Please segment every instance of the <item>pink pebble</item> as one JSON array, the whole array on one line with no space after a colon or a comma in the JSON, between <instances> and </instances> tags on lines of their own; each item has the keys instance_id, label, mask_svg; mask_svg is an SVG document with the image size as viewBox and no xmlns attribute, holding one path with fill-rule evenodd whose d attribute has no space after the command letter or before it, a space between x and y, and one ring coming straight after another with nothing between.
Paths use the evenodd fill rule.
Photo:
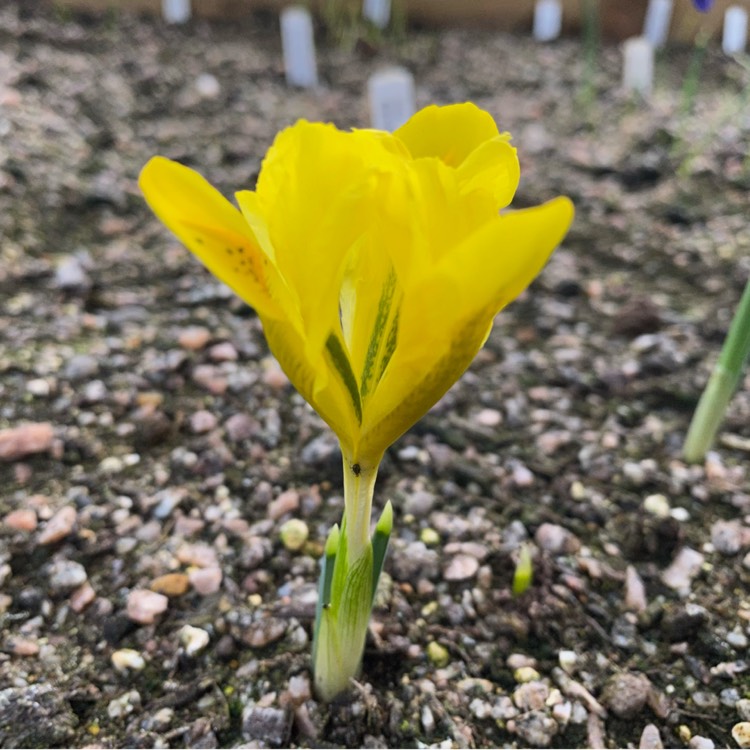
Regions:
<instances>
[{"instance_id":1,"label":"pink pebble","mask_svg":"<svg viewBox=\"0 0 750 750\"><path fill-rule=\"evenodd\" d=\"M198 350L202 348L207 344L211 337L211 333L207 328L196 326L187 328L179 334L178 342L182 348L190 350Z\"/></svg>"},{"instance_id":2,"label":"pink pebble","mask_svg":"<svg viewBox=\"0 0 750 750\"><path fill-rule=\"evenodd\" d=\"M8 527L16 531L33 532L37 526L37 516L34 510L22 508L12 511L5 516L4 520L4 524Z\"/></svg>"},{"instance_id":3,"label":"pink pebble","mask_svg":"<svg viewBox=\"0 0 750 750\"><path fill-rule=\"evenodd\" d=\"M90 583L87 581L73 591L69 600L71 609L75 612L78 613L82 612L87 606L93 602L96 597L96 594Z\"/></svg>"},{"instance_id":4,"label":"pink pebble","mask_svg":"<svg viewBox=\"0 0 750 750\"><path fill-rule=\"evenodd\" d=\"M45 527L41 532L38 539L39 544L46 545L55 543L65 538L72 532L77 520L77 510L72 506L65 506L59 511L46 523Z\"/></svg>"},{"instance_id":5,"label":"pink pebble","mask_svg":"<svg viewBox=\"0 0 750 750\"><path fill-rule=\"evenodd\" d=\"M219 590L222 580L223 575L221 569L217 567L207 567L209 568L194 569L189 572L189 580L192 587L197 593L203 596L214 594Z\"/></svg>"},{"instance_id":6,"label":"pink pebble","mask_svg":"<svg viewBox=\"0 0 750 750\"><path fill-rule=\"evenodd\" d=\"M209 356L214 362L235 361L238 359L238 353L234 345L229 342L222 342L211 347L209 351Z\"/></svg>"},{"instance_id":7,"label":"pink pebble","mask_svg":"<svg viewBox=\"0 0 750 750\"><path fill-rule=\"evenodd\" d=\"M166 611L168 604L168 598L161 594L145 589L134 589L129 593L127 601L126 610L128 618L135 622L142 624L152 624L159 615Z\"/></svg>"}]
</instances>

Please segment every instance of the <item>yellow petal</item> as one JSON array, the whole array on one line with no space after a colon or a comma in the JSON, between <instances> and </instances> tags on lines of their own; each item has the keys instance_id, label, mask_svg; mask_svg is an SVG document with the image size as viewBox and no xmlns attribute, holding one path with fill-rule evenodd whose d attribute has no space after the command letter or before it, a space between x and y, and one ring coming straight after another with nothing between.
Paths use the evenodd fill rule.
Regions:
<instances>
[{"instance_id":1,"label":"yellow petal","mask_svg":"<svg viewBox=\"0 0 750 750\"><path fill-rule=\"evenodd\" d=\"M503 134L480 145L470 153L457 170L461 193L464 195L481 191L491 194L496 210L509 205L517 188L520 177L520 169L516 151L510 144L508 134Z\"/></svg>"},{"instance_id":2,"label":"yellow petal","mask_svg":"<svg viewBox=\"0 0 750 750\"><path fill-rule=\"evenodd\" d=\"M283 313L269 292L268 281L276 272L268 258L262 251L251 229L238 210L202 177L187 167L162 157L154 157L144 166L139 178L139 185L149 205L162 222L194 253L214 275L229 286L262 316L280 317Z\"/></svg>"},{"instance_id":3,"label":"yellow petal","mask_svg":"<svg viewBox=\"0 0 750 750\"><path fill-rule=\"evenodd\" d=\"M360 450L364 453L381 451L406 430L437 402L466 369L486 339L496 313L522 291L538 273L569 227L573 214L572 203L566 198L558 198L544 205L498 217L458 245L415 285L405 289L400 311L397 346L375 394L366 407Z\"/></svg>"},{"instance_id":4,"label":"yellow petal","mask_svg":"<svg viewBox=\"0 0 750 750\"><path fill-rule=\"evenodd\" d=\"M395 131L394 135L406 145L414 159L425 157L438 157L450 167L457 167L481 144L498 136L498 129L491 115L470 103L464 103L439 107L434 105L424 108L411 117L405 124Z\"/></svg>"},{"instance_id":5,"label":"yellow petal","mask_svg":"<svg viewBox=\"0 0 750 750\"><path fill-rule=\"evenodd\" d=\"M470 237L453 253L444 257L441 271L452 275L458 282L460 289L459 303L467 308L489 305L497 312L521 293L539 273L570 227L574 213L573 203L567 197L559 197L539 206L511 212L502 215Z\"/></svg>"},{"instance_id":6,"label":"yellow petal","mask_svg":"<svg viewBox=\"0 0 750 750\"><path fill-rule=\"evenodd\" d=\"M354 441L358 439L360 428L358 415L350 393L336 371L330 355L322 352L312 360L308 357L309 346L294 327L285 321L269 319L264 321L264 331L269 347L293 385L337 435L343 447L351 451Z\"/></svg>"},{"instance_id":7,"label":"yellow petal","mask_svg":"<svg viewBox=\"0 0 750 750\"><path fill-rule=\"evenodd\" d=\"M339 292L344 272L344 262L352 248L371 224L379 206L373 195L381 189L377 176L402 160L384 145L380 135L366 131L344 133L329 125L301 121L278 135L263 164L258 181L255 211L263 217L275 254L275 261L283 277L296 294L310 344L318 350L339 322Z\"/></svg>"}]
</instances>

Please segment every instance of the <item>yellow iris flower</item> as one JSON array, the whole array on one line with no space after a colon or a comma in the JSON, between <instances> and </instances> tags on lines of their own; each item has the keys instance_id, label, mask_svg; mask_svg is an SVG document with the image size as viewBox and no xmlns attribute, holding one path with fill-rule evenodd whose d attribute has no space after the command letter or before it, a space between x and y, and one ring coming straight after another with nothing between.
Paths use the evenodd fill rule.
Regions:
<instances>
[{"instance_id":1,"label":"yellow iris flower","mask_svg":"<svg viewBox=\"0 0 750 750\"><path fill-rule=\"evenodd\" d=\"M295 387L333 429L350 464L376 466L386 448L416 422L458 379L486 340L496 314L531 282L564 235L574 215L570 200L561 197L538 207L499 215L511 201L519 180L518 159L506 133L500 133L491 115L468 103L423 109L393 134L373 130L339 131L333 125L301 121L281 132L265 157L255 191L243 190L236 194L239 211L195 171L160 156L149 160L138 182L152 210L204 264L258 312L271 350Z\"/></svg>"},{"instance_id":2,"label":"yellow iris flower","mask_svg":"<svg viewBox=\"0 0 750 750\"><path fill-rule=\"evenodd\" d=\"M500 133L491 115L468 103L423 109L393 134L372 130L340 131L331 125L301 121L278 134L263 163L256 190L236 193L237 209L195 171L160 156L150 160L141 173L140 186L153 211L217 277L258 312L270 348L293 384L338 435L344 460L345 511L341 529L334 527L326 547L313 657L317 692L327 700L345 689L358 668L374 593L391 530L392 512L388 504L371 540L369 536L373 489L378 466L386 448L416 422L459 378L488 337L495 315L528 286L565 234L574 216L571 202L563 196L535 208L505 213L519 182L519 164L508 133Z\"/></svg>"}]
</instances>

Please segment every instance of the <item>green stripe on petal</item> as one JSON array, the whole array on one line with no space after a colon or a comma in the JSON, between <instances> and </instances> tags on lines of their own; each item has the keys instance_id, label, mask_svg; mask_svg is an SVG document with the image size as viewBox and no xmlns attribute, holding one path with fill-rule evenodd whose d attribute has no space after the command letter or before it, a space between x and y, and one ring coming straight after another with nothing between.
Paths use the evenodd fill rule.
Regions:
<instances>
[{"instance_id":1,"label":"green stripe on petal","mask_svg":"<svg viewBox=\"0 0 750 750\"><path fill-rule=\"evenodd\" d=\"M335 334L331 333L326 342L326 350L334 367L350 395L357 418L361 425L362 420L362 407L359 389L347 354L340 340Z\"/></svg>"}]
</instances>

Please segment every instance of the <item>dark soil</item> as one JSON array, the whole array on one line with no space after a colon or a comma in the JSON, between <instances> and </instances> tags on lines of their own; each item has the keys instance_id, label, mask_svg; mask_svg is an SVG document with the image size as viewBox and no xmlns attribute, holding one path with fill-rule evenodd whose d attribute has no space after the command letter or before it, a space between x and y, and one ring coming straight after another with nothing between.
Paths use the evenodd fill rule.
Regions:
<instances>
[{"instance_id":1,"label":"dark soil","mask_svg":"<svg viewBox=\"0 0 750 750\"><path fill-rule=\"evenodd\" d=\"M750 552L750 394L746 383L731 405L715 452L700 466L685 465L680 450L690 418L750 271L750 71L709 49L692 102L681 93L692 51L673 48L659 55L655 95L646 103L619 90L620 50L602 47L589 67L577 38L539 47L527 38L475 31L413 31L384 40L340 25L341 40L319 29L320 91L302 92L285 87L275 19L174 28L124 15L93 19L21 11L12 1L0 9L0 428L0 599L0 745L7 747L230 747L234 746L467 747L713 747L735 746L732 729L750 718ZM488 109L513 136L523 165L518 207L566 193L577 205L575 226L538 281L500 316L487 345L463 379L385 458L375 504L392 497L398 518L360 681L340 703L324 706L310 696L309 656L318 556L343 503L338 449L324 424L291 389L267 349L257 317L201 268L149 213L136 188L137 173L158 152L194 166L227 193L253 184L273 134L299 117L367 126L366 80L376 69L396 61L414 72L419 105L468 100ZM524 542L534 555L534 584L520 597L510 594L515 565ZM290 517L305 521L310 538L298 552L286 548L279 533ZM163 614L133 612L150 587L170 595Z\"/></svg>"}]
</instances>

